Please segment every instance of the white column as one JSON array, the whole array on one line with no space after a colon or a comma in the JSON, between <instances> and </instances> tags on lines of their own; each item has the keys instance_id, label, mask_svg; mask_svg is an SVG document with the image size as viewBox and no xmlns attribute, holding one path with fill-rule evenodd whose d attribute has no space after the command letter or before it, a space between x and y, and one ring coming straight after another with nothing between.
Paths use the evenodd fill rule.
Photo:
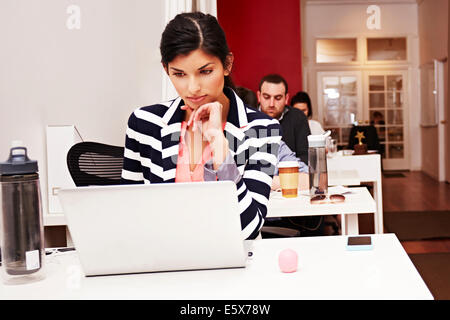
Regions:
<instances>
[{"instance_id":1,"label":"white column","mask_svg":"<svg viewBox=\"0 0 450 320\"><path fill-rule=\"evenodd\" d=\"M210 14L216 17L217 17L217 1L215 0L197 0L197 7L198 11L200 11L204 13Z\"/></svg>"}]
</instances>

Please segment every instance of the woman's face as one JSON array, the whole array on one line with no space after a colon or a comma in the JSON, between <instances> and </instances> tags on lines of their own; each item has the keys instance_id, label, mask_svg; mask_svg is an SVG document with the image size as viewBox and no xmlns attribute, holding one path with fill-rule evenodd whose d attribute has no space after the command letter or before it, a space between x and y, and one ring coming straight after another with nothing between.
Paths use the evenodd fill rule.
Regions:
<instances>
[{"instance_id":1,"label":"woman's face","mask_svg":"<svg viewBox=\"0 0 450 320\"><path fill-rule=\"evenodd\" d=\"M308 118L308 110L307 103L295 103L293 106L293 107L298 109L304 112L304 113Z\"/></svg>"},{"instance_id":2,"label":"woman's face","mask_svg":"<svg viewBox=\"0 0 450 320\"><path fill-rule=\"evenodd\" d=\"M217 101L223 94L224 80L224 76L229 75L231 68L231 62L229 65L229 69L225 69L222 63L218 57L205 53L202 49L197 49L185 55L179 55L167 65L166 70L172 83L180 97L182 98L187 106L194 110L200 106L207 103Z\"/></svg>"}]
</instances>

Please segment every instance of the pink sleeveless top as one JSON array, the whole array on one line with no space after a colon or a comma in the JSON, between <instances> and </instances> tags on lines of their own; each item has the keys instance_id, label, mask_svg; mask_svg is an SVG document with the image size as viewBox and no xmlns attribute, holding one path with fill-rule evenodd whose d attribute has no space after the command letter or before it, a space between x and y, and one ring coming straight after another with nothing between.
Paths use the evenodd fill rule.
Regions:
<instances>
[{"instance_id":1,"label":"pink sleeveless top","mask_svg":"<svg viewBox=\"0 0 450 320\"><path fill-rule=\"evenodd\" d=\"M205 163L212 159L212 152L208 143L203 151L202 156L201 163L197 163L193 171L190 170L190 156L189 149L186 143L185 138L187 127L187 122L183 121L181 125L181 133L179 147L178 159L176 169L176 173L175 182L195 182L204 181L204 167Z\"/></svg>"}]
</instances>

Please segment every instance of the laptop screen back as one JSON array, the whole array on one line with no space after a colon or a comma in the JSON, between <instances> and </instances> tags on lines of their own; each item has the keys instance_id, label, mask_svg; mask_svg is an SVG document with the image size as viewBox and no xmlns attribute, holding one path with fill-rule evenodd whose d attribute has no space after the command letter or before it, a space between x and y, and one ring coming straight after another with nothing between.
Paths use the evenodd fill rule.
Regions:
<instances>
[{"instance_id":1,"label":"laptop screen back","mask_svg":"<svg viewBox=\"0 0 450 320\"><path fill-rule=\"evenodd\" d=\"M241 267L245 266L246 251L243 244L235 183L228 181L221 182L179 183L140 185L100 186L63 189L58 193L67 221L69 230L74 244L78 252L82 268L86 275L116 274L146 272Z\"/></svg>"}]
</instances>

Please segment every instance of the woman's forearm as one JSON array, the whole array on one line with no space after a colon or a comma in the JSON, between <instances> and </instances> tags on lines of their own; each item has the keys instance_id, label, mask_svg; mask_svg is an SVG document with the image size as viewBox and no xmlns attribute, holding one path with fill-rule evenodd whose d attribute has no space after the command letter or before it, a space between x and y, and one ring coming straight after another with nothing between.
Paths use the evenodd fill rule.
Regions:
<instances>
[{"instance_id":1,"label":"woman's forearm","mask_svg":"<svg viewBox=\"0 0 450 320\"><path fill-rule=\"evenodd\" d=\"M218 170L220 166L225 160L229 149L228 141L224 136L222 131L220 131L216 134L212 135L211 134L210 145L212 151L213 163L214 170Z\"/></svg>"}]
</instances>

